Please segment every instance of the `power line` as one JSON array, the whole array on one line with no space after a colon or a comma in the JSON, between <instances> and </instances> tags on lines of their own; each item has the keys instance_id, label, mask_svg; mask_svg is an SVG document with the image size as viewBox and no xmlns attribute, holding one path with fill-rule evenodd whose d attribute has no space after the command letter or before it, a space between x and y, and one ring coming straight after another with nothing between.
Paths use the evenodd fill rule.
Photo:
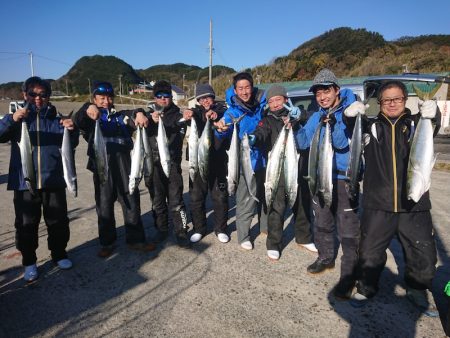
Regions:
<instances>
[{"instance_id":1,"label":"power line","mask_svg":"<svg viewBox=\"0 0 450 338\"><path fill-rule=\"evenodd\" d=\"M36 57L37 57L48 60L54 62L66 65L67 65L71 66L69 65L72 65L66 62L50 58L37 54L32 54Z\"/></svg>"}]
</instances>

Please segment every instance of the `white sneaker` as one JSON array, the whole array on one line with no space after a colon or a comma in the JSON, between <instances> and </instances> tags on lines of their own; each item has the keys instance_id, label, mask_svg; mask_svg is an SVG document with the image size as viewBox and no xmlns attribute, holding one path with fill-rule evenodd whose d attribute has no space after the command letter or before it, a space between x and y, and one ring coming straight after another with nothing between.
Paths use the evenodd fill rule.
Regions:
<instances>
[{"instance_id":1,"label":"white sneaker","mask_svg":"<svg viewBox=\"0 0 450 338\"><path fill-rule=\"evenodd\" d=\"M229 241L230 239L228 235L224 233L219 233L218 232L217 237L219 241L219 242L224 243L230 242Z\"/></svg>"},{"instance_id":2,"label":"white sneaker","mask_svg":"<svg viewBox=\"0 0 450 338\"><path fill-rule=\"evenodd\" d=\"M251 242L249 241L245 241L240 244L243 249L246 250L252 250L253 248L253 246Z\"/></svg>"},{"instance_id":3,"label":"white sneaker","mask_svg":"<svg viewBox=\"0 0 450 338\"><path fill-rule=\"evenodd\" d=\"M203 236L201 233L195 233L190 237L190 241L193 243L195 243L201 240Z\"/></svg>"},{"instance_id":4,"label":"white sneaker","mask_svg":"<svg viewBox=\"0 0 450 338\"><path fill-rule=\"evenodd\" d=\"M277 250L267 250L267 254L269 258L269 259L274 260L279 260L280 256L280 252Z\"/></svg>"},{"instance_id":5,"label":"white sneaker","mask_svg":"<svg viewBox=\"0 0 450 338\"><path fill-rule=\"evenodd\" d=\"M318 253L318 251L314 243L308 243L306 244L298 244L302 247L308 250L309 251L316 253Z\"/></svg>"},{"instance_id":6,"label":"white sneaker","mask_svg":"<svg viewBox=\"0 0 450 338\"><path fill-rule=\"evenodd\" d=\"M73 267L72 261L66 258L58 261L57 262L58 267L63 270L67 270Z\"/></svg>"},{"instance_id":7,"label":"white sneaker","mask_svg":"<svg viewBox=\"0 0 450 338\"><path fill-rule=\"evenodd\" d=\"M38 273L36 264L32 264L34 265L26 266L25 267L24 275L23 277L26 282L31 282L35 281L38 277Z\"/></svg>"}]
</instances>

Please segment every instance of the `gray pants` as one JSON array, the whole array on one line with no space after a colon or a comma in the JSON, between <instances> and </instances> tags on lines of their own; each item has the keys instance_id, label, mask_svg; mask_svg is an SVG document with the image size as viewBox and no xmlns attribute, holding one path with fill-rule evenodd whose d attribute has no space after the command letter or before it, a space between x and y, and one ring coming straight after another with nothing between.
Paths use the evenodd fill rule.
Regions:
<instances>
[{"instance_id":1,"label":"gray pants","mask_svg":"<svg viewBox=\"0 0 450 338\"><path fill-rule=\"evenodd\" d=\"M262 208L264 196L264 187L265 171L261 170L255 173L255 179L257 187L257 196L260 202L259 203L250 196L244 177L241 172L236 193L236 225L238 241L240 243L250 240L250 227L255 213L257 213L261 232L267 233L267 217Z\"/></svg>"}]
</instances>

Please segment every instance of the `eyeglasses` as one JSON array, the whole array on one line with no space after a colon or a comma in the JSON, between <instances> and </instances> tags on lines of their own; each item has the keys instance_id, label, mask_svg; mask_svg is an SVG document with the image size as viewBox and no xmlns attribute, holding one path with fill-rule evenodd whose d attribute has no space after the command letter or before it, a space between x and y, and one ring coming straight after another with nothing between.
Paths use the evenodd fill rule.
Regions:
<instances>
[{"instance_id":1,"label":"eyeglasses","mask_svg":"<svg viewBox=\"0 0 450 338\"><path fill-rule=\"evenodd\" d=\"M157 99L161 99L166 98L166 99L171 98L171 95L170 94L162 93L163 94L159 94L155 96Z\"/></svg>"},{"instance_id":2,"label":"eyeglasses","mask_svg":"<svg viewBox=\"0 0 450 338\"><path fill-rule=\"evenodd\" d=\"M405 101L405 97L394 97L396 98L381 99L380 102L381 105L390 105L392 103L399 104Z\"/></svg>"},{"instance_id":3,"label":"eyeglasses","mask_svg":"<svg viewBox=\"0 0 450 338\"><path fill-rule=\"evenodd\" d=\"M40 98L44 98L44 99L49 97L49 95L48 94L44 92L42 93L38 93L31 91L30 91L26 94L29 96L33 98L35 98L39 96Z\"/></svg>"}]
</instances>

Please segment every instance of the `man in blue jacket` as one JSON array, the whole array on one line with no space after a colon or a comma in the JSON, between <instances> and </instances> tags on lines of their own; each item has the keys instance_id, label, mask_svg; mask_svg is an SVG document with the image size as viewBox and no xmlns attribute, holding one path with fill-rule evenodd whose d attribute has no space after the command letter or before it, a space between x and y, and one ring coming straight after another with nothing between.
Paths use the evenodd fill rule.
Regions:
<instances>
[{"instance_id":1,"label":"man in blue jacket","mask_svg":"<svg viewBox=\"0 0 450 338\"><path fill-rule=\"evenodd\" d=\"M216 124L217 128L216 136L220 139L227 138L231 138L233 127L228 127L235 119L245 114L239 124L239 139L241 140L246 133L251 135L262 118L264 108L266 104L264 93L253 86L253 78L249 73L243 72L236 74L233 78L233 86L227 90L226 97L229 107L224 114L224 118ZM252 250L253 246L251 241L249 231L256 207L258 210L258 216L260 219L260 231L267 233L267 225L265 221L266 216L261 217L261 208L264 197L265 161L262 151L256 147L252 147L250 152L252 168L255 174L255 179L257 187L256 193L259 203L250 195L241 169L241 172L236 193L236 224L238 241L244 250Z\"/></svg>"},{"instance_id":2,"label":"man in blue jacket","mask_svg":"<svg viewBox=\"0 0 450 338\"><path fill-rule=\"evenodd\" d=\"M32 282L38 278L36 249L38 248L38 231L42 209L48 233L48 247L51 252L52 260L62 269L70 269L72 264L67 255L66 249L70 236L69 223L65 190L66 186L63 173L63 168L60 150L65 126L71 131L73 147L78 144L78 133L73 131L73 122L69 119L64 119L57 113L56 109L49 101L51 93L51 87L48 82L38 77L31 77L25 81L22 87L23 95L26 102L25 108L17 110L14 114L9 114L0 120L0 143L11 141L11 151L7 190L14 190L15 225L16 231L16 246L22 255L22 263L25 268L24 277L25 282ZM18 143L21 139L22 123L26 123L32 148L32 160L35 182L25 182L22 166L25 164L21 157Z\"/></svg>"},{"instance_id":3,"label":"man in blue jacket","mask_svg":"<svg viewBox=\"0 0 450 338\"><path fill-rule=\"evenodd\" d=\"M297 133L297 141L300 149L307 149L310 145L317 126L326 122L330 123L333 152L333 167L332 180L333 186L331 206L326 205L317 196L313 196L313 208L315 217L314 236L314 241L319 253L317 260L312 264L308 266L307 271L312 274L321 273L328 269L333 269L335 265L334 227L336 223L338 236L342 247L343 254L341 260L341 274L339 282L334 289L334 296L339 299L349 299L354 285L352 274L358 259L358 246L360 235L360 225L358 217L358 198L350 199L346 190L345 173L349 158L349 139L351 135L343 120L343 112L349 105L355 101L355 96L351 90L345 89L340 89L337 79L333 72L327 69L323 69L316 76L310 89L314 94L320 109L312 115L304 127L299 129ZM323 136L325 127L323 125L321 131Z\"/></svg>"}]
</instances>

